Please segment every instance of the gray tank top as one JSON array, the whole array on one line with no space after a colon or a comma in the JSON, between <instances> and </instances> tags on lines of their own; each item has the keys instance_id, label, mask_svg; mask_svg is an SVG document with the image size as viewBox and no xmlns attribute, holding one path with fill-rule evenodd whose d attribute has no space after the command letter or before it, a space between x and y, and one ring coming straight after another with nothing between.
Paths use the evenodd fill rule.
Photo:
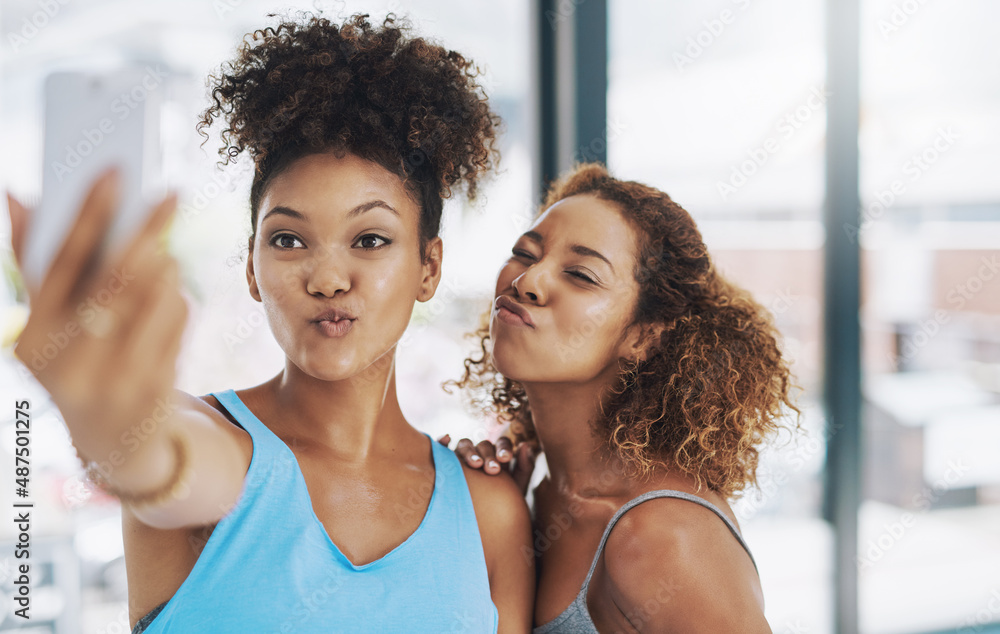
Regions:
<instances>
[{"instance_id":1,"label":"gray tank top","mask_svg":"<svg viewBox=\"0 0 1000 634\"><path fill-rule=\"evenodd\" d=\"M756 564L750 551L734 523L717 507L704 499L684 492L673 490L655 490L643 494L631 500L620 508L613 516L606 527L581 590L565 611L552 620L533 629L533 634L599 634L590 616L587 606L587 594L590 582L611 530L623 515L630 509L647 500L657 498L675 498L687 500L698 504L714 512L723 520L750 557L756 569Z\"/></svg>"}]
</instances>

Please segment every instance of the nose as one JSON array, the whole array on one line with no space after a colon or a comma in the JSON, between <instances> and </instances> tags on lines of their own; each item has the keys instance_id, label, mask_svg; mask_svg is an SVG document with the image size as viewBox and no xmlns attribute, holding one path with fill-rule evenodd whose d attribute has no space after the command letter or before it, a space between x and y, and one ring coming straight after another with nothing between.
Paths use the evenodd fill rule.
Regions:
<instances>
[{"instance_id":1,"label":"nose","mask_svg":"<svg viewBox=\"0 0 1000 634\"><path fill-rule=\"evenodd\" d=\"M547 294L544 290L545 286L545 273L537 263L528 268L519 276L512 281L512 286L518 297L540 305L545 303L547 299Z\"/></svg>"},{"instance_id":2,"label":"nose","mask_svg":"<svg viewBox=\"0 0 1000 634\"><path fill-rule=\"evenodd\" d=\"M310 259L305 265L306 290L311 295L319 295L332 298L336 293L348 291L351 286L350 277L343 262L338 261L331 253Z\"/></svg>"}]
</instances>

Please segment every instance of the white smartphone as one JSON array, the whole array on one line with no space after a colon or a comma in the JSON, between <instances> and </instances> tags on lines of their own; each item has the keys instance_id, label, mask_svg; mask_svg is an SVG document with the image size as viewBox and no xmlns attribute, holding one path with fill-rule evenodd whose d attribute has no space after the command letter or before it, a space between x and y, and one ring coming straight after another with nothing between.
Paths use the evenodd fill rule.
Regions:
<instances>
[{"instance_id":1,"label":"white smartphone","mask_svg":"<svg viewBox=\"0 0 1000 634\"><path fill-rule=\"evenodd\" d=\"M97 177L109 167L118 166L121 177L120 206L102 245L105 252L115 250L140 228L160 187L159 113L164 87L164 74L151 67L129 67L112 73L59 72L51 74L45 82L44 160L41 201L29 220L22 271L25 283L34 289L39 287L70 231L87 193Z\"/></svg>"}]
</instances>

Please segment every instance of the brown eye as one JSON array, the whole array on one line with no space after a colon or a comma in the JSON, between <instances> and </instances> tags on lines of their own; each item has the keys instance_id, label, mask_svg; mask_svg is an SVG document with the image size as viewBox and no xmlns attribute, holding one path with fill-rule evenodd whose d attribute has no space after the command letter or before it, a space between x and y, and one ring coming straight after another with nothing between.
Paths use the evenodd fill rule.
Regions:
<instances>
[{"instance_id":1,"label":"brown eye","mask_svg":"<svg viewBox=\"0 0 1000 634\"><path fill-rule=\"evenodd\" d=\"M376 250L392 244L390 240L376 234L365 234L358 239L355 243L355 246L367 250Z\"/></svg>"},{"instance_id":2,"label":"brown eye","mask_svg":"<svg viewBox=\"0 0 1000 634\"><path fill-rule=\"evenodd\" d=\"M270 244L283 249L290 249L295 248L295 244L297 241L301 245L301 241L296 237L290 234L284 233L279 233L272 237Z\"/></svg>"}]
</instances>

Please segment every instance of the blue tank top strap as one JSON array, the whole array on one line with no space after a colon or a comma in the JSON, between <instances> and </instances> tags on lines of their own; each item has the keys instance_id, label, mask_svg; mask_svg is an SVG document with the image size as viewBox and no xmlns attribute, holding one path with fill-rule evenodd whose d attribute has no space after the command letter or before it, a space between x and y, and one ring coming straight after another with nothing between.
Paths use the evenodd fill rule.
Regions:
<instances>
[{"instance_id":1,"label":"blue tank top strap","mask_svg":"<svg viewBox=\"0 0 1000 634\"><path fill-rule=\"evenodd\" d=\"M609 522L602 536L580 593L585 596L598 562L611 532L615 525L627 511L648 500L658 498L673 498L686 500L700 505L712 511L723 520L729 529L749 556L756 570L757 566L748 546L736 526L729 517L724 514L717 506L697 496L685 492L674 490L654 490L642 494L631 500L621 507L613 516Z\"/></svg>"},{"instance_id":2,"label":"blue tank top strap","mask_svg":"<svg viewBox=\"0 0 1000 634\"><path fill-rule=\"evenodd\" d=\"M238 425L250 434L255 441L260 438L262 442L269 443L273 439L280 441L247 407L232 389L218 392L211 392L210 395L216 398L233 417Z\"/></svg>"}]
</instances>

